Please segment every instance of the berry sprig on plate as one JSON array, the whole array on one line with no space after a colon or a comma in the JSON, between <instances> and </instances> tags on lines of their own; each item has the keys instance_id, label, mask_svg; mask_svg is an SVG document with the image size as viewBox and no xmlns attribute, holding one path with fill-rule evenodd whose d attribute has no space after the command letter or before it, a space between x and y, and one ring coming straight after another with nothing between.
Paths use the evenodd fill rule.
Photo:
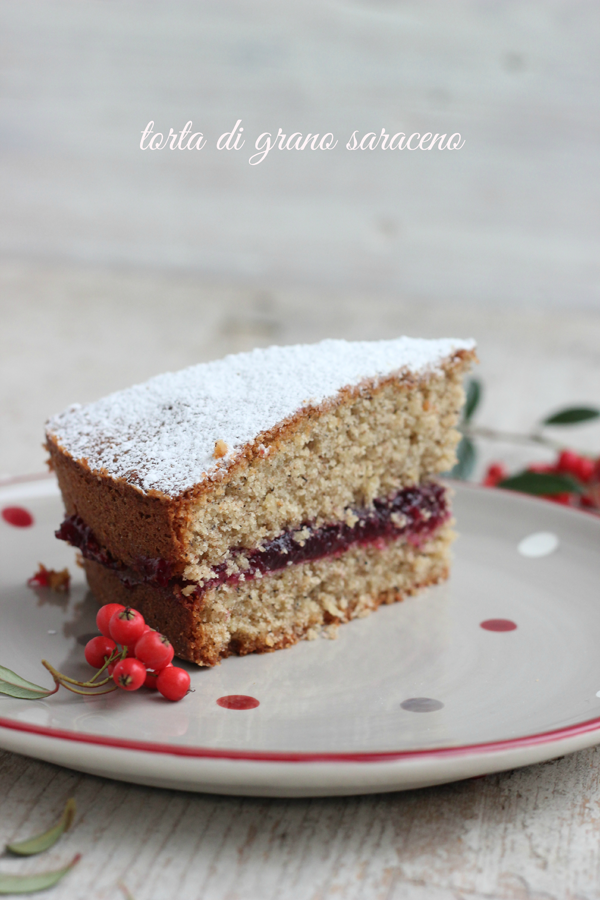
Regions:
<instances>
[{"instance_id":1,"label":"berry sprig on plate","mask_svg":"<svg viewBox=\"0 0 600 900\"><path fill-rule=\"evenodd\" d=\"M185 670L172 665L174 650L167 638L147 625L141 613L133 608L114 603L101 606L95 621L101 634L89 640L85 648L85 659L98 672L87 681L76 680L58 671L46 659L41 662L51 674L55 683L54 689L49 690L27 681L10 670L0 666L0 692L22 699L43 699L57 692L61 686L76 694L94 696L118 690L134 691L144 687L157 691L169 701L180 701L190 691L190 676Z\"/></svg>"},{"instance_id":2,"label":"berry sprig on plate","mask_svg":"<svg viewBox=\"0 0 600 900\"><path fill-rule=\"evenodd\" d=\"M557 503L583 509L600 514L600 459L578 452L551 438L544 432L547 427L561 427L579 424L600 419L600 410L586 406L566 408L547 416L531 434L508 433L474 424L473 417L482 396L481 382L472 379L467 388L467 399L460 427L462 438L457 450L458 463L448 475L463 480L468 479L474 469L477 454L476 439L481 438L519 444L541 445L554 451L555 459L551 462L530 463L520 472L511 475L503 462L493 462L487 467L482 483L489 487L499 487L535 495Z\"/></svg>"}]
</instances>

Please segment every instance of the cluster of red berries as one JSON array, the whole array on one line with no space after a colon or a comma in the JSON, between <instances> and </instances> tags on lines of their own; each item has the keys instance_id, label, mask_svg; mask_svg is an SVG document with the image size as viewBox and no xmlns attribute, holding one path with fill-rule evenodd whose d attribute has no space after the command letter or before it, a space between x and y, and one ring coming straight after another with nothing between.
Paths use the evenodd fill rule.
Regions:
<instances>
[{"instance_id":1,"label":"cluster of red berries","mask_svg":"<svg viewBox=\"0 0 600 900\"><path fill-rule=\"evenodd\" d=\"M581 492L565 492L553 494L541 495L545 498L559 504L585 508L600 512L600 459L595 460L577 453L571 450L563 450L558 456L554 463L532 463L527 466L527 471L537 473L555 475L567 475L574 479L579 485ZM508 471L502 463L493 463L488 466L483 482L485 486L494 487L510 476Z\"/></svg>"},{"instance_id":2,"label":"cluster of red berries","mask_svg":"<svg viewBox=\"0 0 600 900\"><path fill-rule=\"evenodd\" d=\"M95 619L101 635L90 639L85 648L85 659L93 667L99 669L106 668L116 685L124 690L133 691L143 686L160 692L166 699L177 701L183 698L190 689L190 675L184 670L172 665L174 650L167 638L146 624L143 617L137 610L115 603L102 606Z\"/></svg>"}]
</instances>

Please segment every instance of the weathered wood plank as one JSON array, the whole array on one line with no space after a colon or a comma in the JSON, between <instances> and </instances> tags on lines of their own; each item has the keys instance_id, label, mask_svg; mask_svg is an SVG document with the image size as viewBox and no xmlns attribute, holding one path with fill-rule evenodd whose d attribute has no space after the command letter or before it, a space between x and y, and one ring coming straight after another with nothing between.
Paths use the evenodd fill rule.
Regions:
<instances>
[{"instance_id":1,"label":"weathered wood plank","mask_svg":"<svg viewBox=\"0 0 600 900\"><path fill-rule=\"evenodd\" d=\"M45 458L41 445L45 418L74 402L84 402L166 371L259 345L320 340L324 338L375 339L405 333L420 337L473 336L478 341L481 364L477 372L486 386L480 422L509 430L528 430L546 413L564 404L587 403L597 406L600 395L600 317L596 312L573 309L534 310L512 307L491 309L475 304L445 302L414 302L407 298L330 289L317 290L274 285L260 290L253 286L210 283L195 275L4 260L0 264L0 429L10 438L0 443L0 475L42 471ZM592 424L556 433L576 446L597 453L600 446L600 427ZM500 454L517 465L524 459L523 449L489 447L489 456ZM529 458L541 459L539 448Z\"/></svg>"},{"instance_id":2,"label":"weathered wood plank","mask_svg":"<svg viewBox=\"0 0 600 900\"><path fill-rule=\"evenodd\" d=\"M79 810L76 826L47 857L58 864L76 850L85 854L80 865L51 895L57 900L85 897L91 900L118 896L116 885L122 879L138 900L320 900L324 898L391 900L398 898L448 900L455 897L542 900L596 900L600 895L600 821L599 750L590 750L542 765L441 787L398 794L338 799L270 800L193 795L132 786L82 775L6 753L0 754L0 840L25 835L51 821L68 795L75 795ZM34 861L2 861L2 867L17 871L33 868Z\"/></svg>"},{"instance_id":3,"label":"weathered wood plank","mask_svg":"<svg viewBox=\"0 0 600 900\"><path fill-rule=\"evenodd\" d=\"M345 0L324 4L311 0L283 7L275 0L162 4L136 0L110 5L59 0L0 4L0 117L3 139L0 151L0 248L4 253L116 265L123 263L195 270L209 277L281 281L398 292L416 298L499 302L600 304L597 250L600 228L597 167L600 113L599 7L589 3L554 5L532 1L494 5L482 0L455 3ZM343 148L353 130L379 132L463 133L466 147L457 152L350 152ZM334 151L273 151L260 166L248 165L250 143L262 132L276 132L334 132L341 142ZM211 139L203 151L140 151L140 133L151 119L161 131L180 130L189 119ZM240 151L218 152L213 144L241 117L249 143Z\"/></svg>"}]
</instances>

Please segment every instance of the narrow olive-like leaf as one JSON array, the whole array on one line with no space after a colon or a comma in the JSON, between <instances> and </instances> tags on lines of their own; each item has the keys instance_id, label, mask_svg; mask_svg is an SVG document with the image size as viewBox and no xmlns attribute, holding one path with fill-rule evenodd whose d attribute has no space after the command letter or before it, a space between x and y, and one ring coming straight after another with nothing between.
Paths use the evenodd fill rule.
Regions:
<instances>
[{"instance_id":1,"label":"narrow olive-like leaf","mask_svg":"<svg viewBox=\"0 0 600 900\"><path fill-rule=\"evenodd\" d=\"M554 495L564 493L582 493L582 488L574 479L567 475L524 471L499 482L497 486L503 488L534 495Z\"/></svg>"},{"instance_id":2,"label":"narrow olive-like leaf","mask_svg":"<svg viewBox=\"0 0 600 900\"><path fill-rule=\"evenodd\" d=\"M76 813L76 804L74 798L70 798L67 802L60 819L56 824L46 831L24 841L16 842L7 845L6 849L12 853L23 856L27 856L37 854L46 850L53 846L58 840L64 832L68 831L71 827Z\"/></svg>"},{"instance_id":3,"label":"narrow olive-like leaf","mask_svg":"<svg viewBox=\"0 0 600 900\"><path fill-rule=\"evenodd\" d=\"M471 379L467 385L466 400L464 410L464 421L469 423L480 402L482 391L481 382L475 379Z\"/></svg>"},{"instance_id":4,"label":"narrow olive-like leaf","mask_svg":"<svg viewBox=\"0 0 600 900\"><path fill-rule=\"evenodd\" d=\"M45 698L56 692L44 690L43 692L38 691L34 691L0 681L0 693L20 699L36 700Z\"/></svg>"},{"instance_id":5,"label":"narrow olive-like leaf","mask_svg":"<svg viewBox=\"0 0 600 900\"><path fill-rule=\"evenodd\" d=\"M33 893L51 888L59 882L77 863L81 857L78 853L66 867L52 871L48 871L31 875L13 875L0 873L0 894L6 895L23 894Z\"/></svg>"},{"instance_id":6,"label":"narrow olive-like leaf","mask_svg":"<svg viewBox=\"0 0 600 900\"><path fill-rule=\"evenodd\" d=\"M447 473L448 477L464 480L468 479L474 467L476 459L476 452L474 444L469 437L464 435L457 449L457 462L453 468Z\"/></svg>"},{"instance_id":7,"label":"narrow olive-like leaf","mask_svg":"<svg viewBox=\"0 0 600 900\"><path fill-rule=\"evenodd\" d=\"M38 699L46 697L55 692L55 688L50 690L32 683L24 679L8 668L0 666L0 693L7 694L22 699Z\"/></svg>"},{"instance_id":8,"label":"narrow olive-like leaf","mask_svg":"<svg viewBox=\"0 0 600 900\"><path fill-rule=\"evenodd\" d=\"M46 693L49 691L45 688L37 685L24 679L16 673L9 669L0 665L0 681L9 683L41 693Z\"/></svg>"},{"instance_id":9,"label":"narrow olive-like leaf","mask_svg":"<svg viewBox=\"0 0 600 900\"><path fill-rule=\"evenodd\" d=\"M589 407L573 407L571 408L566 408L550 416L543 420L543 425L568 425L575 424L595 419L600 417L600 410Z\"/></svg>"}]
</instances>

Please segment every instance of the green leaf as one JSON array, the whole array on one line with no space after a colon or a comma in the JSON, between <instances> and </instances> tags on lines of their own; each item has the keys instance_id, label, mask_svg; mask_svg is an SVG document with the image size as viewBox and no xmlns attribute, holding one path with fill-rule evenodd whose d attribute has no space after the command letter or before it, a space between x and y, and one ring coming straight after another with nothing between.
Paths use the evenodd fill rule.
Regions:
<instances>
[{"instance_id":1,"label":"green leaf","mask_svg":"<svg viewBox=\"0 0 600 900\"><path fill-rule=\"evenodd\" d=\"M534 495L554 495L562 493L582 493L582 488L574 479L567 475L524 471L499 482L497 486L503 488Z\"/></svg>"},{"instance_id":2,"label":"green leaf","mask_svg":"<svg viewBox=\"0 0 600 900\"><path fill-rule=\"evenodd\" d=\"M60 869L31 875L12 875L0 873L0 894L24 894L33 893L51 888L59 882L77 863L81 857L78 853L68 865Z\"/></svg>"},{"instance_id":3,"label":"green leaf","mask_svg":"<svg viewBox=\"0 0 600 900\"><path fill-rule=\"evenodd\" d=\"M570 408L566 408L550 416L543 420L543 425L569 425L591 420L600 417L600 410L589 407L574 407Z\"/></svg>"},{"instance_id":4,"label":"green leaf","mask_svg":"<svg viewBox=\"0 0 600 900\"><path fill-rule=\"evenodd\" d=\"M6 849L12 853L23 856L33 855L47 850L55 844L64 832L68 831L71 827L76 813L76 804L74 798L70 798L67 802L60 819L55 825L46 831L24 841L12 843L7 845Z\"/></svg>"},{"instance_id":5,"label":"green leaf","mask_svg":"<svg viewBox=\"0 0 600 900\"><path fill-rule=\"evenodd\" d=\"M27 681L8 668L0 666L0 693L6 694L21 699L40 699L46 697L55 692L55 688L50 690Z\"/></svg>"},{"instance_id":6,"label":"green leaf","mask_svg":"<svg viewBox=\"0 0 600 900\"><path fill-rule=\"evenodd\" d=\"M470 421L480 402L482 393L482 387L480 382L475 379L471 379L468 383L467 388L463 419L466 423Z\"/></svg>"},{"instance_id":7,"label":"green leaf","mask_svg":"<svg viewBox=\"0 0 600 900\"><path fill-rule=\"evenodd\" d=\"M448 477L454 478L460 480L467 480L471 473L474 467L476 459L476 452L474 444L469 437L463 436L457 448L457 462L453 468L447 473Z\"/></svg>"}]
</instances>

